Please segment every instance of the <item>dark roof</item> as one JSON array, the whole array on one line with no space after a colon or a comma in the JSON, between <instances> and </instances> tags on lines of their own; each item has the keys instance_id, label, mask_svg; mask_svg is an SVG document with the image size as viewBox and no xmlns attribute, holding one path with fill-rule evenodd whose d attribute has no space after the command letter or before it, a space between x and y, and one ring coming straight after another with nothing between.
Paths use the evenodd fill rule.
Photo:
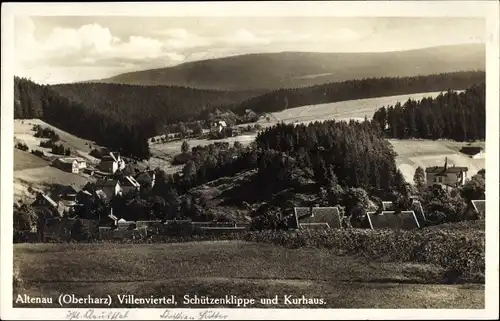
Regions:
<instances>
[{"instance_id":1,"label":"dark roof","mask_svg":"<svg viewBox=\"0 0 500 321\"><path fill-rule=\"evenodd\" d=\"M468 168L466 167L450 166L449 165L445 171L445 166L435 166L433 167L427 167L425 171L427 172L425 173L440 173L438 174L445 173L457 173L461 172L468 171Z\"/></svg>"},{"instance_id":2,"label":"dark roof","mask_svg":"<svg viewBox=\"0 0 500 321\"><path fill-rule=\"evenodd\" d=\"M153 178L152 179L152 174L149 173L151 172L145 171L143 172L141 172L135 175L134 178L138 181L144 183L144 182L148 183L152 182Z\"/></svg>"},{"instance_id":3,"label":"dark roof","mask_svg":"<svg viewBox=\"0 0 500 321\"><path fill-rule=\"evenodd\" d=\"M39 193L35 201L32 204L32 206L37 206L41 200L41 199L45 199L48 202L53 206L56 207L58 206L57 202L56 202L49 196L45 194L41 193Z\"/></svg>"},{"instance_id":4,"label":"dark roof","mask_svg":"<svg viewBox=\"0 0 500 321\"><path fill-rule=\"evenodd\" d=\"M420 225L421 225L427 220L422 206L421 202L417 200L414 200L412 204L412 208L411 208L414 212Z\"/></svg>"},{"instance_id":5,"label":"dark roof","mask_svg":"<svg viewBox=\"0 0 500 321\"><path fill-rule=\"evenodd\" d=\"M299 223L299 227L302 229L321 229L330 228L329 224L327 223Z\"/></svg>"},{"instance_id":6,"label":"dark roof","mask_svg":"<svg viewBox=\"0 0 500 321\"><path fill-rule=\"evenodd\" d=\"M394 203L391 201L383 201L382 204L383 211L394 211L395 209Z\"/></svg>"},{"instance_id":7,"label":"dark roof","mask_svg":"<svg viewBox=\"0 0 500 321\"><path fill-rule=\"evenodd\" d=\"M482 147L476 146L464 146L466 147L461 147L463 148L459 151L461 152L468 155L474 155L480 153L483 149Z\"/></svg>"},{"instance_id":8,"label":"dark roof","mask_svg":"<svg viewBox=\"0 0 500 321\"><path fill-rule=\"evenodd\" d=\"M339 211L337 207L313 207L310 215L303 217L299 217L299 224L310 223L316 224L317 223L326 223L331 228L341 228L341 219Z\"/></svg>"},{"instance_id":9,"label":"dark roof","mask_svg":"<svg viewBox=\"0 0 500 321\"><path fill-rule=\"evenodd\" d=\"M485 213L485 204L486 206L485 200L473 200L471 201L473 205L475 211L484 215Z\"/></svg>"},{"instance_id":10,"label":"dark roof","mask_svg":"<svg viewBox=\"0 0 500 321\"><path fill-rule=\"evenodd\" d=\"M310 216L311 211L311 207L294 207L294 213L293 215L289 217L288 226L291 228L299 228L299 219L308 216Z\"/></svg>"},{"instance_id":11,"label":"dark roof","mask_svg":"<svg viewBox=\"0 0 500 321\"><path fill-rule=\"evenodd\" d=\"M110 155L106 155L102 157L101 160L101 161L106 162L114 162L115 160Z\"/></svg>"},{"instance_id":12,"label":"dark roof","mask_svg":"<svg viewBox=\"0 0 500 321\"><path fill-rule=\"evenodd\" d=\"M406 208L405 210L412 210L414 211L418 221L420 225L424 222L426 221L426 219L423 208L420 201L414 199L410 208ZM383 211L394 211L397 209L392 201L383 201L382 203Z\"/></svg>"},{"instance_id":13,"label":"dark roof","mask_svg":"<svg viewBox=\"0 0 500 321\"><path fill-rule=\"evenodd\" d=\"M58 201L66 196L71 195L76 195L77 193L76 189L74 187L67 185L60 185L62 186L57 186L57 187L50 191L50 196L54 201Z\"/></svg>"},{"instance_id":14,"label":"dark roof","mask_svg":"<svg viewBox=\"0 0 500 321\"><path fill-rule=\"evenodd\" d=\"M374 212L367 212L367 218L371 229L382 229L386 228L398 230L399 229L407 230L419 228L420 226L416 217L414 211L403 211L396 215L394 211L384 211L378 215Z\"/></svg>"}]
</instances>

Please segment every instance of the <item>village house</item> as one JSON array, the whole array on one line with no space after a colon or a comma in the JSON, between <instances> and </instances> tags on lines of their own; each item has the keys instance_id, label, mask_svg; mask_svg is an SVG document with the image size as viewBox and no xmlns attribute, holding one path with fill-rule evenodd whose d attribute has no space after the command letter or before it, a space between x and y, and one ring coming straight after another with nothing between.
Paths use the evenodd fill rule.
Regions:
<instances>
[{"instance_id":1,"label":"village house","mask_svg":"<svg viewBox=\"0 0 500 321\"><path fill-rule=\"evenodd\" d=\"M57 187L50 192L50 198L58 203L59 207L62 207L62 212L70 215L74 213L75 208L77 205L77 193L76 189L72 186L68 185L63 185Z\"/></svg>"},{"instance_id":2,"label":"village house","mask_svg":"<svg viewBox=\"0 0 500 321\"><path fill-rule=\"evenodd\" d=\"M101 161L99 165L99 170L103 171L103 172L115 174L114 173L119 170L123 170L125 167L125 163L123 159L118 154L116 155L112 152L110 152L109 155L104 155L101 159Z\"/></svg>"},{"instance_id":3,"label":"village house","mask_svg":"<svg viewBox=\"0 0 500 321\"><path fill-rule=\"evenodd\" d=\"M108 179L110 180L98 180L95 184L96 193L99 197L99 192L105 193L104 194L107 200L111 200L114 197L122 194L123 190L118 180L112 179Z\"/></svg>"},{"instance_id":4,"label":"village house","mask_svg":"<svg viewBox=\"0 0 500 321\"><path fill-rule=\"evenodd\" d=\"M64 171L72 173L79 173L79 168L78 163L75 159L71 158L57 158L53 163L54 166Z\"/></svg>"},{"instance_id":5,"label":"village house","mask_svg":"<svg viewBox=\"0 0 500 321\"><path fill-rule=\"evenodd\" d=\"M79 173L80 169L82 169L86 168L86 163L85 159L77 157L78 158L70 157L66 157L62 158L57 158L53 163L54 166L58 168L67 172L74 173Z\"/></svg>"},{"instance_id":6,"label":"village house","mask_svg":"<svg viewBox=\"0 0 500 321\"><path fill-rule=\"evenodd\" d=\"M130 176L123 176L119 181L122 191L123 194L127 194L131 192L139 191L141 186L140 184L134 177Z\"/></svg>"},{"instance_id":7,"label":"village house","mask_svg":"<svg viewBox=\"0 0 500 321\"><path fill-rule=\"evenodd\" d=\"M216 122L212 124L211 131L213 133L220 133L224 130L223 129L227 127L227 125L225 121L216 121Z\"/></svg>"},{"instance_id":8,"label":"village house","mask_svg":"<svg viewBox=\"0 0 500 321\"><path fill-rule=\"evenodd\" d=\"M304 229L307 228L342 228L342 219L339 211L337 207L294 207L294 213L293 218L289 227Z\"/></svg>"},{"instance_id":9,"label":"village house","mask_svg":"<svg viewBox=\"0 0 500 321\"><path fill-rule=\"evenodd\" d=\"M64 209L59 202L54 201L50 196L44 193L38 193L35 200L31 205L32 207L37 208L45 208L49 210L53 214L61 216L63 213Z\"/></svg>"},{"instance_id":10,"label":"village house","mask_svg":"<svg viewBox=\"0 0 500 321\"><path fill-rule=\"evenodd\" d=\"M245 112L245 120L249 122L254 122L258 121L259 117L258 116L254 111L250 109L246 109Z\"/></svg>"},{"instance_id":11,"label":"village house","mask_svg":"<svg viewBox=\"0 0 500 321\"><path fill-rule=\"evenodd\" d=\"M439 166L427 167L425 171L426 175L427 186L431 186L437 184L453 187L463 186L467 177L468 167L459 167L454 165L452 166L448 166L448 161L446 157L444 166Z\"/></svg>"}]
</instances>

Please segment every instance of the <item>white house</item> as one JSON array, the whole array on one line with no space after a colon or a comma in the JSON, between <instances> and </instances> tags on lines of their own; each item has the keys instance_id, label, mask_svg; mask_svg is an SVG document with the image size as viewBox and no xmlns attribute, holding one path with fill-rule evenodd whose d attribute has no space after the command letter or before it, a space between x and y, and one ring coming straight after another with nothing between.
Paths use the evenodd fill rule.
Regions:
<instances>
[{"instance_id":1,"label":"white house","mask_svg":"<svg viewBox=\"0 0 500 321\"><path fill-rule=\"evenodd\" d=\"M124 160L119 156L121 155L116 155L110 151L109 155L106 155L102 157L101 162L99 166L99 168L101 171L114 174L117 170L122 170L125 168L125 164Z\"/></svg>"},{"instance_id":2,"label":"white house","mask_svg":"<svg viewBox=\"0 0 500 321\"><path fill-rule=\"evenodd\" d=\"M223 129L227 127L227 125L225 121L217 121L212 125L211 132L213 132L220 133Z\"/></svg>"},{"instance_id":3,"label":"white house","mask_svg":"<svg viewBox=\"0 0 500 321\"><path fill-rule=\"evenodd\" d=\"M448 186L456 187L461 186L464 184L467 177L468 167L448 166L447 158L446 157L444 166L439 166L427 167L425 171L426 175L427 186L431 186L436 184L440 184Z\"/></svg>"}]
</instances>

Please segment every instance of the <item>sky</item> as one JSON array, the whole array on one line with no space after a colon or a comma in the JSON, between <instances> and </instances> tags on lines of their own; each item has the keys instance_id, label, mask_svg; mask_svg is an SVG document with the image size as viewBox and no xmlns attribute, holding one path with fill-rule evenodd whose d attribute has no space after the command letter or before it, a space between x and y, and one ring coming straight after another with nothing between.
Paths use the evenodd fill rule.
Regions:
<instances>
[{"instance_id":1,"label":"sky","mask_svg":"<svg viewBox=\"0 0 500 321\"><path fill-rule=\"evenodd\" d=\"M478 18L362 18L340 17L146 17L92 16L16 16L14 28L15 47L15 74L43 84L64 83L105 78L127 72L173 66L192 61L250 53L292 51L327 52L377 52L415 49L435 46L470 43L485 43L485 20Z\"/></svg>"}]
</instances>

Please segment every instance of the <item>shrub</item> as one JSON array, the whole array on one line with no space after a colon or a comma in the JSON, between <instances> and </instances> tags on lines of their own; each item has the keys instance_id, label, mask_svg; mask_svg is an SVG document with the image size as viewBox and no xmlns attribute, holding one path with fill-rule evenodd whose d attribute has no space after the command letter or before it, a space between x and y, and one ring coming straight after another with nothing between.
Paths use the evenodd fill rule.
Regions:
<instances>
[{"instance_id":1,"label":"shrub","mask_svg":"<svg viewBox=\"0 0 500 321\"><path fill-rule=\"evenodd\" d=\"M29 149L29 147L24 143L19 142L19 144L18 142L15 146L16 148L24 151L28 151Z\"/></svg>"},{"instance_id":2,"label":"shrub","mask_svg":"<svg viewBox=\"0 0 500 321\"><path fill-rule=\"evenodd\" d=\"M39 157L44 157L45 155L43 151L37 150L32 150L31 153Z\"/></svg>"},{"instance_id":3,"label":"shrub","mask_svg":"<svg viewBox=\"0 0 500 321\"><path fill-rule=\"evenodd\" d=\"M293 248L308 246L328 248L335 255L360 255L371 258L388 258L396 261L425 263L439 265L449 270L455 270L462 278L470 278L479 275L484 276L485 266L485 236L484 231L477 228L466 228L455 229L434 227L419 230L409 231L350 229L308 230L286 231L265 231L248 233L243 236L246 241L271 243Z\"/></svg>"}]
</instances>

